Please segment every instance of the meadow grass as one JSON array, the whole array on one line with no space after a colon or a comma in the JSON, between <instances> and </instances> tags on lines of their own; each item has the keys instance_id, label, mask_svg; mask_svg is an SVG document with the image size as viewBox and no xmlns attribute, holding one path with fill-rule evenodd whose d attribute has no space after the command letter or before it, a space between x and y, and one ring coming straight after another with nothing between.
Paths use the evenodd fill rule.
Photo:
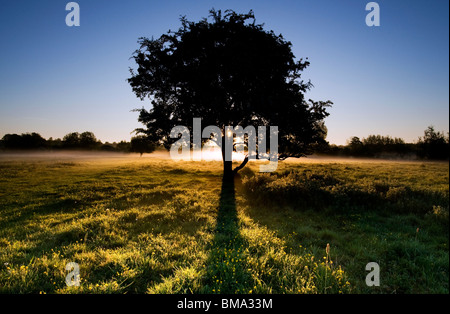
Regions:
<instances>
[{"instance_id":1,"label":"meadow grass","mask_svg":"<svg viewBox=\"0 0 450 314\"><path fill-rule=\"evenodd\" d=\"M234 181L222 181L222 162L177 162L149 155L141 158L129 157L105 158L29 158L0 160L0 293L448 293L449 264L448 245L449 238L448 205L449 190L448 163L396 162L373 161L369 162L280 162L276 172L268 174L258 173L257 164L250 163ZM65 265L75 261L80 267L81 283L79 287L67 287ZM381 267L379 287L367 287L365 265L376 261ZM328 255L325 250L328 243L330 248Z\"/></svg>"}]
</instances>

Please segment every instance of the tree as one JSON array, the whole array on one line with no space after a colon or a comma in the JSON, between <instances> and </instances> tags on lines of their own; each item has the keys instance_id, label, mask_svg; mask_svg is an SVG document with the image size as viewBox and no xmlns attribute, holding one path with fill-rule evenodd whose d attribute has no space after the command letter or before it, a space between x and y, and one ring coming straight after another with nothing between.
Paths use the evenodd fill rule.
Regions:
<instances>
[{"instance_id":1,"label":"tree","mask_svg":"<svg viewBox=\"0 0 450 314\"><path fill-rule=\"evenodd\" d=\"M169 138L172 127L179 125L187 126L192 137L192 119L200 116L203 125L213 125L219 127L222 133L222 149L224 145L225 126L278 126L278 145L279 158L300 157L312 153L311 144L323 142L323 119L327 116L326 107L331 106L331 102L305 100L304 93L312 87L311 82L304 82L301 78L301 72L311 63L302 59L296 60L291 48L292 44L272 31L265 31L262 24L257 24L252 10L246 14L238 14L230 10L223 12L212 9L209 18L205 18L198 22L191 22L182 16L179 31L170 31L157 39L139 38L140 48L132 55L138 67L137 70L130 69L131 76L128 81L137 97L143 100L147 97L151 100L152 109L138 109L140 122L146 127L135 129L137 133L146 135L151 141L169 148L174 139ZM224 174L232 173L232 163L224 160ZM225 157L224 148L221 154Z\"/></svg>"},{"instance_id":2,"label":"tree","mask_svg":"<svg viewBox=\"0 0 450 314\"><path fill-rule=\"evenodd\" d=\"M47 145L46 145L48 149L52 150L53 149L61 149L63 145L63 143L61 139L59 138L53 139L51 136L47 141Z\"/></svg>"},{"instance_id":3,"label":"tree","mask_svg":"<svg viewBox=\"0 0 450 314\"><path fill-rule=\"evenodd\" d=\"M364 154L364 145L360 138L356 136L353 136L348 142L348 146L351 155L360 156Z\"/></svg>"},{"instance_id":4,"label":"tree","mask_svg":"<svg viewBox=\"0 0 450 314\"><path fill-rule=\"evenodd\" d=\"M429 126L424 132L424 137L420 137L418 143L418 155L423 158L430 159L445 159L449 158L449 141L448 137L446 138L443 132L435 131L433 126Z\"/></svg>"},{"instance_id":5,"label":"tree","mask_svg":"<svg viewBox=\"0 0 450 314\"><path fill-rule=\"evenodd\" d=\"M155 146L147 137L143 136L138 136L131 138L130 147L130 151L133 152L139 152L141 157L144 153L150 153L154 151L155 150Z\"/></svg>"},{"instance_id":6,"label":"tree","mask_svg":"<svg viewBox=\"0 0 450 314\"><path fill-rule=\"evenodd\" d=\"M404 155L407 151L407 147L403 139L399 138L393 138L389 136L375 135L369 135L368 137L363 139L362 142L364 145L364 151L366 155L371 156L375 156L384 153L395 153L400 155Z\"/></svg>"},{"instance_id":7,"label":"tree","mask_svg":"<svg viewBox=\"0 0 450 314\"><path fill-rule=\"evenodd\" d=\"M34 132L32 133L25 133L20 135L16 134L6 134L2 140L4 148L9 149L38 149L45 148L46 144L46 140L39 134Z\"/></svg>"},{"instance_id":8,"label":"tree","mask_svg":"<svg viewBox=\"0 0 450 314\"><path fill-rule=\"evenodd\" d=\"M62 143L64 148L77 149L85 149L90 150L95 148L99 148L101 146L101 142L97 140L95 136L92 132L87 131L82 133L74 132L70 133L64 136Z\"/></svg>"},{"instance_id":9,"label":"tree","mask_svg":"<svg viewBox=\"0 0 450 314\"><path fill-rule=\"evenodd\" d=\"M130 143L125 141L120 141L122 142L117 143L116 148L119 151L126 152L130 151L131 144Z\"/></svg>"},{"instance_id":10,"label":"tree","mask_svg":"<svg viewBox=\"0 0 450 314\"><path fill-rule=\"evenodd\" d=\"M63 138L62 143L62 144L64 148L79 148L80 144L80 134L77 132L74 132L66 134Z\"/></svg>"},{"instance_id":11,"label":"tree","mask_svg":"<svg viewBox=\"0 0 450 314\"><path fill-rule=\"evenodd\" d=\"M80 148L87 149L93 149L97 146L100 146L98 141L93 133L91 132L86 131L86 132L81 133L79 137L79 144Z\"/></svg>"},{"instance_id":12,"label":"tree","mask_svg":"<svg viewBox=\"0 0 450 314\"><path fill-rule=\"evenodd\" d=\"M3 136L2 140L4 148L9 149L23 149L22 138L20 135L16 134L7 134Z\"/></svg>"}]
</instances>

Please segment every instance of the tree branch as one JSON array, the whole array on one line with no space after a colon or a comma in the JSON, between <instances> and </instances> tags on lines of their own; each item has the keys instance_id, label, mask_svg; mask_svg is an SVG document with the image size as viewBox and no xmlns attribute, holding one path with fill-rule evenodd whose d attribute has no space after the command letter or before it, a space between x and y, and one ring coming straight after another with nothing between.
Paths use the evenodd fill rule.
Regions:
<instances>
[{"instance_id":1,"label":"tree branch","mask_svg":"<svg viewBox=\"0 0 450 314\"><path fill-rule=\"evenodd\" d=\"M249 159L248 153L245 157L243 162L237 167L233 170L234 175L235 174L244 167L246 167L244 166L248 163Z\"/></svg>"}]
</instances>

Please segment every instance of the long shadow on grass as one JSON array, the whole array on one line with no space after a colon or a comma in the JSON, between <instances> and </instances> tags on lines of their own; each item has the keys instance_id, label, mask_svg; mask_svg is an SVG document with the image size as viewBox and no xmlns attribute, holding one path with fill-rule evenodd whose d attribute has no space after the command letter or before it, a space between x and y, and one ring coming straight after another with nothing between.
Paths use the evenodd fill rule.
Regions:
<instances>
[{"instance_id":1,"label":"long shadow on grass","mask_svg":"<svg viewBox=\"0 0 450 314\"><path fill-rule=\"evenodd\" d=\"M215 234L210 250L210 253L207 262L207 270L204 287L206 293L247 293L251 286L251 276L247 270L246 266L246 257L244 252L246 247L246 242L240 234L239 221L237 214L235 194L235 181L241 179L237 176L236 178L223 178L218 211Z\"/></svg>"}]
</instances>

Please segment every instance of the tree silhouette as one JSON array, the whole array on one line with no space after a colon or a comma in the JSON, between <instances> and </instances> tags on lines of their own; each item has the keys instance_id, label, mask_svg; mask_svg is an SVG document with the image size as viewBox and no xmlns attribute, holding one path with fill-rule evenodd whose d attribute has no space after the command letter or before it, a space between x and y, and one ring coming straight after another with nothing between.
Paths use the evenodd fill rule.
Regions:
<instances>
[{"instance_id":1,"label":"tree silhouette","mask_svg":"<svg viewBox=\"0 0 450 314\"><path fill-rule=\"evenodd\" d=\"M137 133L145 134L152 141L168 148L174 140L169 137L172 127L179 125L187 126L192 137L192 118L201 117L203 126L213 125L219 127L222 133L222 152L224 147L225 126L278 126L278 145L279 158L298 157L311 153L310 145L324 140L323 119L328 115L326 108L331 102L305 100L304 93L311 88L312 84L301 79L301 72L309 65L309 61L300 58L297 62L291 48L291 43L272 31L265 31L262 24L257 24L252 10L246 14L238 14L231 10L226 10L222 16L222 11L211 9L209 17L196 22L190 22L184 16L180 19L182 25L177 32L170 31L157 39L139 38L140 48L132 55L138 67L137 70L130 69L131 76L128 80L134 93L142 100L148 97L151 101L152 106L151 110L139 109L139 120L146 128L135 129ZM224 161L224 174L232 172L232 163Z\"/></svg>"},{"instance_id":2,"label":"tree silhouette","mask_svg":"<svg viewBox=\"0 0 450 314\"><path fill-rule=\"evenodd\" d=\"M93 149L97 147L95 146L100 146L99 143L99 142L95 136L92 132L87 131L82 133L81 133L79 137L79 144L81 148L86 149Z\"/></svg>"},{"instance_id":3,"label":"tree silhouette","mask_svg":"<svg viewBox=\"0 0 450 314\"><path fill-rule=\"evenodd\" d=\"M349 140L348 144L351 154L358 156L359 156L363 155L364 151L364 148L363 143L358 136L354 136Z\"/></svg>"},{"instance_id":4,"label":"tree silhouette","mask_svg":"<svg viewBox=\"0 0 450 314\"><path fill-rule=\"evenodd\" d=\"M418 155L423 158L430 159L449 159L449 141L448 137L446 138L443 132L435 131L434 126L429 126L424 132L424 136L419 138L418 145Z\"/></svg>"},{"instance_id":5,"label":"tree silhouette","mask_svg":"<svg viewBox=\"0 0 450 314\"><path fill-rule=\"evenodd\" d=\"M80 134L77 132L74 132L66 134L63 138L62 143L62 144L64 148L79 148L80 138Z\"/></svg>"},{"instance_id":6,"label":"tree silhouette","mask_svg":"<svg viewBox=\"0 0 450 314\"><path fill-rule=\"evenodd\" d=\"M147 137L141 136L138 136L131 138L130 147L131 148L129 148L131 152L139 152L141 157L144 153L150 153L154 151L155 150L155 146Z\"/></svg>"},{"instance_id":7,"label":"tree silhouette","mask_svg":"<svg viewBox=\"0 0 450 314\"><path fill-rule=\"evenodd\" d=\"M2 139L2 145L7 149L38 149L45 148L46 144L46 140L39 134L34 132L32 133L25 133L20 135L16 134L6 134Z\"/></svg>"},{"instance_id":8,"label":"tree silhouette","mask_svg":"<svg viewBox=\"0 0 450 314\"><path fill-rule=\"evenodd\" d=\"M63 148L74 149L85 149L90 150L101 147L101 142L98 141L95 136L92 132L87 131L82 133L74 132L66 134L63 138L62 143Z\"/></svg>"}]
</instances>

